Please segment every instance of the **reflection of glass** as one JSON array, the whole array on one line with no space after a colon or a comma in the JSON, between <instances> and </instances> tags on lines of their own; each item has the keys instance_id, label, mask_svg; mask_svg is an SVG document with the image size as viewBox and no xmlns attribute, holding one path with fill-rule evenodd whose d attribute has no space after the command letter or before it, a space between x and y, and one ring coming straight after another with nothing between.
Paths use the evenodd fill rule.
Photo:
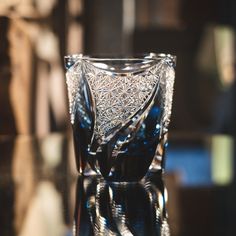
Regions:
<instances>
[{"instance_id":1,"label":"reflection of glass","mask_svg":"<svg viewBox=\"0 0 236 236\"><path fill-rule=\"evenodd\" d=\"M161 170L163 166L164 151L167 139L166 137L171 111L172 99L173 91L175 58L169 55L152 53L138 58L93 58L80 55L66 56L67 82L71 119L74 135L77 165L79 172L86 175L95 174L101 175L107 179L114 181L135 181L139 180L146 174L148 170Z\"/></svg>"},{"instance_id":2,"label":"reflection of glass","mask_svg":"<svg viewBox=\"0 0 236 236\"><path fill-rule=\"evenodd\" d=\"M101 179L92 177L86 177L80 176L78 179L76 199L75 220L75 236L84 235L82 236L91 235L158 235L165 236L170 235L169 226L167 222L166 203L166 191L162 180L160 176L152 179L145 179L144 181L131 184L115 183L107 182Z\"/></svg>"}]
</instances>

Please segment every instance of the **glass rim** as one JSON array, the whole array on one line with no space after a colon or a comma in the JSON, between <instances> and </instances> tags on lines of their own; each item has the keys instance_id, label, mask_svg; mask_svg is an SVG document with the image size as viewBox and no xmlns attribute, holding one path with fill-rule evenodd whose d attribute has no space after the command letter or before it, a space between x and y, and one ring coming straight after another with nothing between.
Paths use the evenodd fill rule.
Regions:
<instances>
[{"instance_id":1,"label":"glass rim","mask_svg":"<svg viewBox=\"0 0 236 236\"><path fill-rule=\"evenodd\" d=\"M165 58L169 60L175 65L176 65L176 61L177 57L175 55L164 53L157 53L151 52L149 53L144 53L129 55L117 55L116 57L116 54L104 54L93 55L78 53L80 54L71 54L64 56L65 61L66 60L75 59L79 59L93 61L124 61L143 60L157 60Z\"/></svg>"}]
</instances>

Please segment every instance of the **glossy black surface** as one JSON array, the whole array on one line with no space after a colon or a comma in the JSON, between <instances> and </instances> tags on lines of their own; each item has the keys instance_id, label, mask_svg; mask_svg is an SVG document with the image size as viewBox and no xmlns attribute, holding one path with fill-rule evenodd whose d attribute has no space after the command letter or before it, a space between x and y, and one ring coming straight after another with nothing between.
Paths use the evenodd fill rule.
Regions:
<instances>
[{"instance_id":1,"label":"glossy black surface","mask_svg":"<svg viewBox=\"0 0 236 236\"><path fill-rule=\"evenodd\" d=\"M75 160L73 150L72 140L69 136L60 134L52 134L42 138L38 138L30 136L18 136L14 137L0 136L0 236L13 236L17 235L24 236L32 235L36 236L83 235L106 235L108 231L114 235L126 235L168 235L168 230L173 235L217 235L236 235L236 227L235 223L236 213L236 196L234 151L235 143L233 138L229 136L183 137L178 135L170 138L170 143L167 154L166 172L164 176L164 184L161 176L157 175L137 183L126 185L118 185L94 178L78 177L75 167ZM166 185L169 192L164 191ZM165 229L166 234L160 233Z\"/></svg>"}]
</instances>

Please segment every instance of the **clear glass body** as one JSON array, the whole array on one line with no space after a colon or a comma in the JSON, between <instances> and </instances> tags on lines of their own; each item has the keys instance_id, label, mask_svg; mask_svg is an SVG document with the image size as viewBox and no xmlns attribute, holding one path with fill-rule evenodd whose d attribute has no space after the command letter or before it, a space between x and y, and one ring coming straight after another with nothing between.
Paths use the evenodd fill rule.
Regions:
<instances>
[{"instance_id":1,"label":"clear glass body","mask_svg":"<svg viewBox=\"0 0 236 236\"><path fill-rule=\"evenodd\" d=\"M170 55L150 53L141 57L133 58L97 58L80 55L73 55L65 57L65 62L67 70L66 74L71 120L73 130L75 150L78 171L84 175L90 175L94 174L101 175L108 180L122 182L138 181L148 173L155 171L164 170L165 148L167 141L167 134L171 111L175 73L175 57Z\"/></svg>"}]
</instances>

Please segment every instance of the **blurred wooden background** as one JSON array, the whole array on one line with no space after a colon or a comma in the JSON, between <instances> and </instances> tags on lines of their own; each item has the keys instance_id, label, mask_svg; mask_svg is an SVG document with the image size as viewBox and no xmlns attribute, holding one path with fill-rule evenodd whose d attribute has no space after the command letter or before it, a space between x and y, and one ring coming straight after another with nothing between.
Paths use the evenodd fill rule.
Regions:
<instances>
[{"instance_id":1,"label":"blurred wooden background","mask_svg":"<svg viewBox=\"0 0 236 236\"><path fill-rule=\"evenodd\" d=\"M188 0L112 0L18 0L0 1L0 134L37 134L41 135L56 131L66 131L69 126L68 112L63 60L64 55L73 53L130 55L131 54L152 51L170 53L177 55L177 68L171 129L180 132L223 132L230 133L234 124L235 110L233 105L235 100L234 92L235 76L235 52L234 48L236 20L234 16L236 5L233 0L204 1Z\"/></svg>"},{"instance_id":2,"label":"blurred wooden background","mask_svg":"<svg viewBox=\"0 0 236 236\"><path fill-rule=\"evenodd\" d=\"M171 134L178 133L191 134L196 132L201 134L210 132L236 134L236 109L235 56L236 0L80 0L0 0L0 134L16 135L21 134L35 134L42 136L55 131L64 132L70 127L69 121L63 57L68 54L76 53L95 54L132 54L152 51L157 52L171 53L177 55L177 65L173 109L171 120ZM214 190L176 189L178 179L173 175L166 180L170 190L171 224L173 235L210 235L210 229L206 227L212 223L212 194ZM198 218L197 212L201 213L206 211L205 218ZM224 233L225 228L219 224L219 228ZM216 199L221 204L226 199ZM187 211L196 202L192 211ZM217 216L225 216L220 211ZM205 225L201 229L198 225ZM201 206L197 207L200 200ZM183 217L178 217L181 212Z\"/></svg>"},{"instance_id":3,"label":"blurred wooden background","mask_svg":"<svg viewBox=\"0 0 236 236\"><path fill-rule=\"evenodd\" d=\"M42 135L55 131L65 131L68 124L68 115L66 91L64 77L64 65L63 58L66 53L78 52L82 52L83 31L81 17L82 8L81 1L74 0L66 1L40 1L27 0L23 1L0 1L0 37L1 37L0 50L0 134L31 134L35 133Z\"/></svg>"}]
</instances>

